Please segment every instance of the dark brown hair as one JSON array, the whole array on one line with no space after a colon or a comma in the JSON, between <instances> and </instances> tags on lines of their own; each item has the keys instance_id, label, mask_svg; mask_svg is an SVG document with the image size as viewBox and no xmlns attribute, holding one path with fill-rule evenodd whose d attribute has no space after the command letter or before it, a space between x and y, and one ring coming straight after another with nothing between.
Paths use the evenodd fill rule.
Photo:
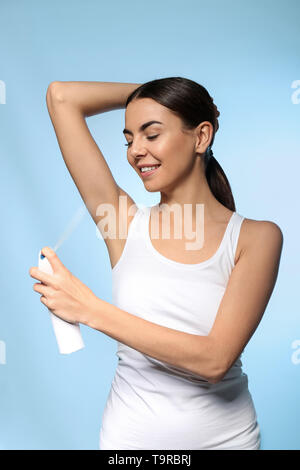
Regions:
<instances>
[{"instance_id":1,"label":"dark brown hair","mask_svg":"<svg viewBox=\"0 0 300 470\"><path fill-rule=\"evenodd\" d=\"M207 90L203 86L192 80L181 77L167 77L169 78L156 79L145 83L138 87L128 96L125 107L134 99L143 98L150 98L169 109L182 119L183 125L186 129L192 129L196 127L203 121L209 121L213 125L214 131L210 147L211 147L214 141L215 135L219 127L218 120L219 112ZM230 185L226 176L222 168L213 155L207 161L207 156L205 153L205 162L206 166L205 173L208 184L214 196L219 202L232 211L236 211L235 204Z\"/></svg>"}]
</instances>

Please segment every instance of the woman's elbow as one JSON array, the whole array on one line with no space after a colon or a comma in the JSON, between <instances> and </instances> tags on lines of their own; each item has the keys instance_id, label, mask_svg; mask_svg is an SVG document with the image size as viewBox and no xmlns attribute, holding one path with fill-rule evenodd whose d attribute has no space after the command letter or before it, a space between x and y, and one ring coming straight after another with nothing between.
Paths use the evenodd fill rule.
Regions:
<instances>
[{"instance_id":1,"label":"woman's elbow","mask_svg":"<svg viewBox=\"0 0 300 470\"><path fill-rule=\"evenodd\" d=\"M47 103L51 101L52 102L60 102L64 101L63 87L63 83L59 81L53 81L48 86L46 95Z\"/></svg>"}]
</instances>

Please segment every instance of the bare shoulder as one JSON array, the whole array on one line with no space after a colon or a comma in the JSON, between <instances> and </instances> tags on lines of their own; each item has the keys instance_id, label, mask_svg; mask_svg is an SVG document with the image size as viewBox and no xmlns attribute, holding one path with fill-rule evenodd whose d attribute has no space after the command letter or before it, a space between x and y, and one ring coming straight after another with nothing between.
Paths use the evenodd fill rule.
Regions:
<instances>
[{"instance_id":1,"label":"bare shoulder","mask_svg":"<svg viewBox=\"0 0 300 470\"><path fill-rule=\"evenodd\" d=\"M271 245L276 249L281 250L283 243L283 233L280 227L275 222L266 220L257 220L248 218L244 218L241 228L237 253L238 260L243 254L247 250L260 246L267 243Z\"/></svg>"}]
</instances>

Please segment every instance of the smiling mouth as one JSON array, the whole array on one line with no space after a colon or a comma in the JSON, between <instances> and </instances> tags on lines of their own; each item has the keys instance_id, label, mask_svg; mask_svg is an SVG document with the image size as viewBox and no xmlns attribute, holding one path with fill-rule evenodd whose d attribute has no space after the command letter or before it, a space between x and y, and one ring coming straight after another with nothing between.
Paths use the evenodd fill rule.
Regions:
<instances>
[{"instance_id":1,"label":"smiling mouth","mask_svg":"<svg viewBox=\"0 0 300 470\"><path fill-rule=\"evenodd\" d=\"M161 165L162 164L157 164L159 165L155 165L155 168L154 168L150 170L142 171L142 168L139 168L140 174L141 172L142 177L147 176L155 172ZM152 166L154 167L154 165Z\"/></svg>"}]
</instances>

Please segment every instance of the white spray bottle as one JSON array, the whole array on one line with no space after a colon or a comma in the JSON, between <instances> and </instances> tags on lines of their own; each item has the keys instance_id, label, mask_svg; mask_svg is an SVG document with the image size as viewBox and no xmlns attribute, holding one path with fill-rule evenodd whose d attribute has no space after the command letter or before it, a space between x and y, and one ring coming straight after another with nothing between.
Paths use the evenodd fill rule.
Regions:
<instances>
[{"instance_id":1,"label":"white spray bottle","mask_svg":"<svg viewBox=\"0 0 300 470\"><path fill-rule=\"evenodd\" d=\"M55 315L48 309L50 314L51 319L59 350L60 354L69 354L76 351L81 349L85 346L81 335L79 323L73 323L66 321ZM52 267L46 257L42 254L40 249L38 257L38 268L42 271L48 274L52 275L53 273Z\"/></svg>"}]
</instances>

